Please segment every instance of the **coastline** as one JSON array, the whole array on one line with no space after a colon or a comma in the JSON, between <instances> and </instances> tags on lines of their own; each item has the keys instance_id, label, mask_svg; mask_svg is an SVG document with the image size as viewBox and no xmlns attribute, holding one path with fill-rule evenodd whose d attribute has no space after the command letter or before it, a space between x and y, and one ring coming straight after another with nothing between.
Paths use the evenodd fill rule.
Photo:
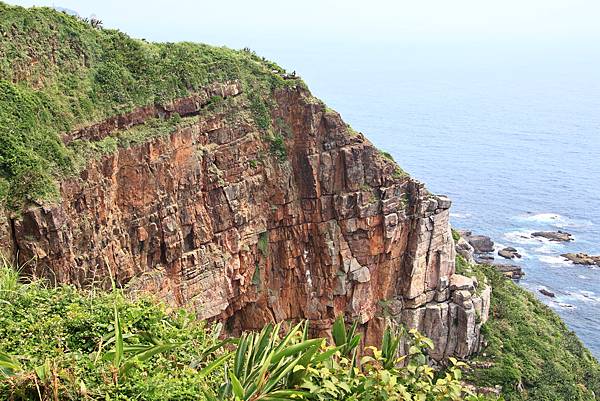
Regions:
<instances>
[{"instance_id":1,"label":"coastline","mask_svg":"<svg viewBox=\"0 0 600 401\"><path fill-rule=\"evenodd\" d=\"M565 312L577 312L577 306L564 300L565 292L547 285L535 283L531 284L527 281L528 273L527 259L529 255L527 249L521 246L507 246L484 234L474 233L470 230L453 230L457 253L468 263L488 266L530 293L560 315ZM555 231L532 231L528 234L525 232L518 234L521 239L532 242L539 242L540 246L548 246L553 252L547 255L547 260L551 260L562 269L577 268L587 268L591 273L598 268L598 257L582 252L563 252L557 247L552 249L553 245L566 244L576 240L571 233L563 230ZM577 327L571 327L561 315L561 318L569 328L577 333ZM597 360L599 359L598 353L592 348L588 348ZM592 293L585 299L596 301ZM584 343L587 338L581 338Z\"/></svg>"}]
</instances>

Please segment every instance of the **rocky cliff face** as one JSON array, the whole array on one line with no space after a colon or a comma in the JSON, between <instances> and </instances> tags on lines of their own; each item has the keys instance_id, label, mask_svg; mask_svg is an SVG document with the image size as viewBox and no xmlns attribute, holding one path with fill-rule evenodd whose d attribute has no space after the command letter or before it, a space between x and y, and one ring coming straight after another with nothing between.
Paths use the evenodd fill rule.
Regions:
<instances>
[{"instance_id":1,"label":"rocky cliff face","mask_svg":"<svg viewBox=\"0 0 600 401\"><path fill-rule=\"evenodd\" d=\"M227 321L230 330L258 328L270 321L310 319L315 334L325 334L338 314L360 320L368 342L374 342L388 321L403 323L431 337L437 345L431 357L466 356L479 348L479 328L489 311L489 288L477 288L472 279L454 274L454 246L448 222L450 200L428 193L421 184L406 176L360 134L350 130L337 113L329 111L299 86L276 91L273 96L272 131L284 138L285 150L278 148L271 135L258 129L246 98L234 96L242 89L234 85L212 86L206 93L165 106L145 108L66 136L65 141L80 138L97 140L140 123L146 119L176 112L184 116L198 115L195 120L163 136L91 161L79 177L65 180L61 185L62 203L30 208L20 217L1 222L0 239L34 275L47 277L54 282L107 285L111 276L131 291L150 291L172 304L190 307L201 317ZM214 91L228 99L211 113L201 111Z\"/></svg>"}]
</instances>

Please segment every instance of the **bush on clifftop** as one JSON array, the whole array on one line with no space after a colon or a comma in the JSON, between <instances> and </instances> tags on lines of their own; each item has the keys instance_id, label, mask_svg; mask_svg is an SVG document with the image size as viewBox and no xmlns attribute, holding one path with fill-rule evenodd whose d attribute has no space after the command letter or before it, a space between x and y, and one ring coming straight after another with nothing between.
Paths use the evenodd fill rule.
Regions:
<instances>
[{"instance_id":1,"label":"bush on clifftop","mask_svg":"<svg viewBox=\"0 0 600 401\"><path fill-rule=\"evenodd\" d=\"M253 95L253 104L259 103L262 108L256 118L260 127L266 129L270 123L265 101L273 88L300 81L285 81L280 75L283 71L278 65L256 56L253 52L191 43L153 43L131 38L120 31L95 27L80 19L48 8L25 8L6 5L0 1L0 200L16 210L29 201L55 200L58 194L55 180L74 172L74 150L65 146L60 139L60 134L114 115L130 111L136 107L160 103L188 95L211 83L240 80L245 92Z\"/></svg>"}]
</instances>

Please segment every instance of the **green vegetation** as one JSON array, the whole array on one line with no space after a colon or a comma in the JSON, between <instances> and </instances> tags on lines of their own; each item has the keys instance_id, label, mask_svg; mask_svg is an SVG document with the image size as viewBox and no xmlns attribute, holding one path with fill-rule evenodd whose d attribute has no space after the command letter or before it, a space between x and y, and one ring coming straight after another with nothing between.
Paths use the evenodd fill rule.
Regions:
<instances>
[{"instance_id":1,"label":"green vegetation","mask_svg":"<svg viewBox=\"0 0 600 401\"><path fill-rule=\"evenodd\" d=\"M68 286L49 288L38 282L20 284L17 272L0 264L0 397L5 399L74 400L286 400L477 400L460 385L462 363L455 362L447 371L439 372L426 365L426 354L431 342L417 333L386 332L381 350L372 348L359 359L356 351L360 338L354 325L347 329L340 320L334 325L333 344L307 337L308 327L304 322L286 331L280 326L268 326L259 333L244 333L241 338L222 340L221 325L210 326L184 311L169 312L167 308L149 297L129 301L121 292L82 292ZM245 92L239 99L249 107L250 115L268 143L271 154L282 162L287 156L285 141L290 131L285 122L271 120L269 95L275 88L303 82L282 80L283 69L246 49L240 51L189 43L149 43L47 8L24 9L0 3L0 204L16 210L31 202L51 201L58 199L57 180L81 170L88 160L165 135L193 121L189 118L155 119L95 142L75 141L65 147L61 134L144 105L162 103L190 94L211 83L239 80ZM491 366L470 371L468 379L482 386L501 384L507 400L593 400L600 391L600 366L558 316L531 295L487 266L471 266L459 257L456 271L490 282L494 288L490 320L483 328L488 345L477 361ZM412 344L408 357L398 360L395 354L401 337ZM216 111L227 101L215 95L205 109ZM263 255L268 254L268 233L262 233L258 245ZM260 285L260 269L257 263L252 283ZM393 174L397 179L407 175L398 166ZM248 162L255 168L262 158ZM381 156L393 160L387 152Z\"/></svg>"},{"instance_id":2,"label":"green vegetation","mask_svg":"<svg viewBox=\"0 0 600 401\"><path fill-rule=\"evenodd\" d=\"M84 168L89 160L113 153L119 148L127 148L171 133L176 130L192 124L195 120L194 116L182 118L176 114L169 119L163 120L156 118L148 120L143 124L138 125L127 130L114 132L113 136L109 136L97 141L76 140L69 144L69 147L73 152L72 160L74 172Z\"/></svg>"},{"instance_id":3,"label":"green vegetation","mask_svg":"<svg viewBox=\"0 0 600 401\"><path fill-rule=\"evenodd\" d=\"M451 230L453 240L456 242L458 242L461 237L459 232L453 228Z\"/></svg>"},{"instance_id":4,"label":"green vegetation","mask_svg":"<svg viewBox=\"0 0 600 401\"><path fill-rule=\"evenodd\" d=\"M393 177L397 179L407 177L409 176L409 174L397 165L396 166L394 171L392 174Z\"/></svg>"},{"instance_id":5,"label":"green vegetation","mask_svg":"<svg viewBox=\"0 0 600 401\"><path fill-rule=\"evenodd\" d=\"M393 157L389 152L379 150L380 154L387 159L394 162L395 161Z\"/></svg>"},{"instance_id":6,"label":"green vegetation","mask_svg":"<svg viewBox=\"0 0 600 401\"><path fill-rule=\"evenodd\" d=\"M285 143L285 139L280 132L275 133L271 132L268 132L267 139L270 145L269 149L271 153L278 161L283 162L287 160L287 151Z\"/></svg>"},{"instance_id":7,"label":"green vegetation","mask_svg":"<svg viewBox=\"0 0 600 401\"><path fill-rule=\"evenodd\" d=\"M393 157L389 152L383 151L379 149L378 151L381 156L386 159L394 163L395 164L395 168L392 174L392 177L398 179L402 178L407 177L410 175L404 171L396 162ZM353 130L349 127L351 134Z\"/></svg>"},{"instance_id":8,"label":"green vegetation","mask_svg":"<svg viewBox=\"0 0 600 401\"><path fill-rule=\"evenodd\" d=\"M281 68L248 50L234 50L190 43L152 43L131 38L116 30L102 29L100 24L93 24L48 8L21 8L0 3L0 201L17 210L29 201L54 200L58 194L55 180L77 171L77 148L68 148L61 142L60 134L113 115L130 111L138 106L165 102L194 92L211 83L240 80L245 93L252 93L251 103L257 124L264 130L270 127L270 114L265 100L274 88L301 81L284 81L279 74L284 72ZM114 142L108 141L96 146L101 153L114 150ZM217 105L223 100L214 98L209 106Z\"/></svg>"},{"instance_id":9,"label":"green vegetation","mask_svg":"<svg viewBox=\"0 0 600 401\"><path fill-rule=\"evenodd\" d=\"M269 325L257 333L245 333L239 338L222 339L221 325L210 326L182 310L169 313L163 305L149 298L128 300L121 291L103 292L84 292L69 286L50 288L39 282L19 283L15 271L5 266L0 268L0 398L14 400L203 400L211 401L268 400L416 400L440 401L451 400L484 400L469 393L460 383L462 363L452 360L451 368L440 372L426 365L426 353L432 341L415 332L406 333L387 330L382 341L382 349L371 348L359 359L357 348L361 339L356 324L347 329L341 319L336 322L333 331L334 344L327 344L324 339L308 339L308 323L302 322L284 331L283 325ZM411 343L409 355L399 358L396 353L402 340Z\"/></svg>"},{"instance_id":10,"label":"green vegetation","mask_svg":"<svg viewBox=\"0 0 600 401\"><path fill-rule=\"evenodd\" d=\"M292 128L289 125L285 120L280 117L277 117L275 121L275 127L277 128L278 132L286 138L291 138L293 134Z\"/></svg>"},{"instance_id":11,"label":"green vegetation","mask_svg":"<svg viewBox=\"0 0 600 401\"><path fill-rule=\"evenodd\" d=\"M269 235L267 231L263 232L259 235L258 243L258 247L260 251L265 257L268 256L269 252Z\"/></svg>"},{"instance_id":12,"label":"green vegetation","mask_svg":"<svg viewBox=\"0 0 600 401\"><path fill-rule=\"evenodd\" d=\"M479 283L489 284L489 280L483 271L478 266L469 264L461 255L456 255L456 273L473 278ZM478 296L482 291L484 289L484 285L477 285L475 292Z\"/></svg>"},{"instance_id":13,"label":"green vegetation","mask_svg":"<svg viewBox=\"0 0 600 401\"><path fill-rule=\"evenodd\" d=\"M491 362L491 367L476 369L468 375L468 379L479 385L485 386L502 385L505 400L512 401L596 400L600 392L600 366L574 333L569 330L556 313L536 299L534 295L507 279L490 266L470 266L471 271L478 276L484 275L493 287L490 315L490 319L482 329L488 345L475 360L483 365ZM463 270L467 264L463 260L459 264Z\"/></svg>"},{"instance_id":14,"label":"green vegetation","mask_svg":"<svg viewBox=\"0 0 600 401\"><path fill-rule=\"evenodd\" d=\"M250 102L250 106L252 113L253 119L260 129L264 131L268 130L271 126L271 116L266 102L257 92L253 92L249 94Z\"/></svg>"}]
</instances>

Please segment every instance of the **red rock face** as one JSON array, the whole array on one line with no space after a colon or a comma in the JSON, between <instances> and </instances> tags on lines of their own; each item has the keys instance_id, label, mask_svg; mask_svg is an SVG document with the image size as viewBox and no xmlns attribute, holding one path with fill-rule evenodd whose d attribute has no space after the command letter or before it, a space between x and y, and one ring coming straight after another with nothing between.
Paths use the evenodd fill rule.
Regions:
<instances>
[{"instance_id":1,"label":"red rock face","mask_svg":"<svg viewBox=\"0 0 600 401\"><path fill-rule=\"evenodd\" d=\"M438 360L451 355L465 356L479 349L479 323L488 318L489 288L477 297L473 281L454 275L454 247L448 223L450 200L427 193L422 184L398 173L396 164L388 160L360 134L351 132L336 112L329 112L303 89L291 88L274 93L273 128L285 132L286 160L274 155L269 142L252 121L242 98L228 100L226 110L199 117L196 123L144 144L124 149L89 164L79 178L66 180L61 184L62 204L31 209L11 225L20 261L34 260L30 273L58 282L107 286L111 276L131 291L148 291L169 303L193 309L202 318L226 320L231 330L256 329L271 321L310 319L315 336L327 333L337 315L343 314L362 323L367 342L377 342L387 320L405 324L432 337L437 345L431 356ZM150 112L133 113L135 119ZM123 127L135 124L125 118ZM89 131L109 133L97 127Z\"/></svg>"}]
</instances>

